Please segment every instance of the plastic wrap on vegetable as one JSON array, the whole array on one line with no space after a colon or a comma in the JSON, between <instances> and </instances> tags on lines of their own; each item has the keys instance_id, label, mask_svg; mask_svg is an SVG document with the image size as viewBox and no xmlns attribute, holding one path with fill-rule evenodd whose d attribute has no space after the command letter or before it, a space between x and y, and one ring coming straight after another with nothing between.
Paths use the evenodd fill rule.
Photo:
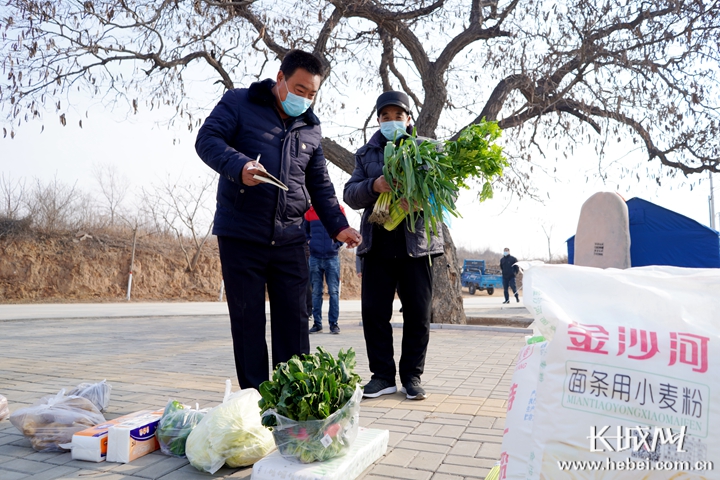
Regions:
<instances>
[{"instance_id":1,"label":"plastic wrap on vegetable","mask_svg":"<svg viewBox=\"0 0 720 480\"><path fill-rule=\"evenodd\" d=\"M9 408L7 398L2 395L0 395L0 422L9 416Z\"/></svg>"},{"instance_id":2,"label":"plastic wrap on vegetable","mask_svg":"<svg viewBox=\"0 0 720 480\"><path fill-rule=\"evenodd\" d=\"M48 396L41 398L39 402L31 406L17 410L10 415L10 422L29 439L34 449L38 451L64 451L59 445L71 442L73 434L85 429L105 422L105 419L92 402L85 398L76 396L64 396L64 389L54 396Z\"/></svg>"},{"instance_id":3,"label":"plastic wrap on vegetable","mask_svg":"<svg viewBox=\"0 0 720 480\"><path fill-rule=\"evenodd\" d=\"M263 414L262 423L267 427L272 427L274 439L279 450L283 456L297 459L305 463L327 460L346 453L357 434L361 393L359 385L360 378L353 370L356 364L354 351L351 347L345 352L341 349L336 358L322 347L317 347L317 353L293 357L287 362L279 363L273 373L272 379L260 385L261 400L260 405Z\"/></svg>"},{"instance_id":4,"label":"plastic wrap on vegetable","mask_svg":"<svg viewBox=\"0 0 720 480\"><path fill-rule=\"evenodd\" d=\"M186 444L187 438L191 432L208 412L207 409L194 409L189 406L184 405L177 401L170 400L166 406L162 417L158 425L156 435L162 452L168 455L179 457L186 457Z\"/></svg>"},{"instance_id":5,"label":"plastic wrap on vegetable","mask_svg":"<svg viewBox=\"0 0 720 480\"><path fill-rule=\"evenodd\" d=\"M209 411L191 432L186 441L185 453L190 463L197 469L213 474L225 464L234 468L253 464L275 449L272 433L261 425L258 401L262 398L256 389L246 389L230 394L230 380L226 385L226 393L223 403Z\"/></svg>"},{"instance_id":6,"label":"plastic wrap on vegetable","mask_svg":"<svg viewBox=\"0 0 720 480\"><path fill-rule=\"evenodd\" d=\"M264 415L274 415L277 424L272 431L276 446L284 457L297 459L304 463L328 460L346 453L357 436L359 424L360 403L362 396L362 389L356 385L356 390L344 407L323 420L295 421L278 414L273 410L268 410Z\"/></svg>"},{"instance_id":7,"label":"plastic wrap on vegetable","mask_svg":"<svg viewBox=\"0 0 720 480\"><path fill-rule=\"evenodd\" d=\"M108 407L110 398L110 394L112 387L106 380L96 383L81 383L68 393L68 396L78 396L83 397L91 401L97 408L100 412L104 412Z\"/></svg>"}]
</instances>

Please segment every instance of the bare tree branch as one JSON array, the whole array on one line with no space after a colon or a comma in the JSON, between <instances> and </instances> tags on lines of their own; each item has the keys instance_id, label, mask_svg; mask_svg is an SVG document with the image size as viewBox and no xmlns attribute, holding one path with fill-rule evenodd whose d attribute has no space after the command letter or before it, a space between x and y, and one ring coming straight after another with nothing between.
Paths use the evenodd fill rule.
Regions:
<instances>
[{"instance_id":1,"label":"bare tree branch","mask_svg":"<svg viewBox=\"0 0 720 480\"><path fill-rule=\"evenodd\" d=\"M355 167L355 159L353 154L333 140L326 137L322 141L323 152L326 158L332 163L347 173L352 174Z\"/></svg>"},{"instance_id":2,"label":"bare tree branch","mask_svg":"<svg viewBox=\"0 0 720 480\"><path fill-rule=\"evenodd\" d=\"M403 90L413 101L418 108L423 108L423 103L410 87L404 77L397 68L394 61L394 48L392 38L383 29L379 28L378 30L383 44L383 53L382 60L385 64L399 81ZM383 90L386 91L392 90L388 77L387 81L387 89L385 86L385 78L383 78ZM384 73L387 75L387 68Z\"/></svg>"}]
</instances>

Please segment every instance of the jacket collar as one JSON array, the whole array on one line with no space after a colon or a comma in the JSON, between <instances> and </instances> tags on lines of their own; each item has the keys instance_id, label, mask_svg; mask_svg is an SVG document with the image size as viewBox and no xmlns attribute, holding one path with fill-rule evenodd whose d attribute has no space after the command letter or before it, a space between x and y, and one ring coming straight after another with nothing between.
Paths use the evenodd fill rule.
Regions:
<instances>
[{"instance_id":1,"label":"jacket collar","mask_svg":"<svg viewBox=\"0 0 720 480\"><path fill-rule=\"evenodd\" d=\"M383 134L378 129L373 135L368 142L368 146L376 148L384 148L387 141Z\"/></svg>"},{"instance_id":2,"label":"jacket collar","mask_svg":"<svg viewBox=\"0 0 720 480\"><path fill-rule=\"evenodd\" d=\"M276 83L274 80L268 78L259 82L252 83L248 89L248 99L256 104L265 105L275 109L275 97L272 90ZM313 125L319 125L320 121L310 107L302 116L298 117L303 120L306 124Z\"/></svg>"}]
</instances>

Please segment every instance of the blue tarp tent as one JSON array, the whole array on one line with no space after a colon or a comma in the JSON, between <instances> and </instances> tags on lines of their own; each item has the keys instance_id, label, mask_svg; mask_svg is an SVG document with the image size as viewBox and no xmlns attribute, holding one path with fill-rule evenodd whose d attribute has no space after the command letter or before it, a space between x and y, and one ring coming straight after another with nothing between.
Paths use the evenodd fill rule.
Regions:
<instances>
[{"instance_id":1,"label":"blue tarp tent","mask_svg":"<svg viewBox=\"0 0 720 480\"><path fill-rule=\"evenodd\" d=\"M720 268L720 234L692 219L639 198L632 198L626 202L629 213L629 225L631 244L631 265L635 267L651 265L665 265L695 268ZM574 245L575 235L567 240L568 260L570 264L574 264Z\"/></svg>"}]
</instances>

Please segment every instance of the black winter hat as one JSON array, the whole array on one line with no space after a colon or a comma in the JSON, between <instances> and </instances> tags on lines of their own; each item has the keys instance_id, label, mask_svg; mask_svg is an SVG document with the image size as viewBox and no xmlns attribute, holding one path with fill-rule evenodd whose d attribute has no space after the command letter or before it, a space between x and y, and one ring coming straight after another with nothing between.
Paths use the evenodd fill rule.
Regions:
<instances>
[{"instance_id":1,"label":"black winter hat","mask_svg":"<svg viewBox=\"0 0 720 480\"><path fill-rule=\"evenodd\" d=\"M376 109L378 116L380 115L380 111L385 107L389 105L394 105L404 109L410 115L410 103L408 95L403 92L397 91L389 91L383 93L377 98Z\"/></svg>"}]
</instances>

